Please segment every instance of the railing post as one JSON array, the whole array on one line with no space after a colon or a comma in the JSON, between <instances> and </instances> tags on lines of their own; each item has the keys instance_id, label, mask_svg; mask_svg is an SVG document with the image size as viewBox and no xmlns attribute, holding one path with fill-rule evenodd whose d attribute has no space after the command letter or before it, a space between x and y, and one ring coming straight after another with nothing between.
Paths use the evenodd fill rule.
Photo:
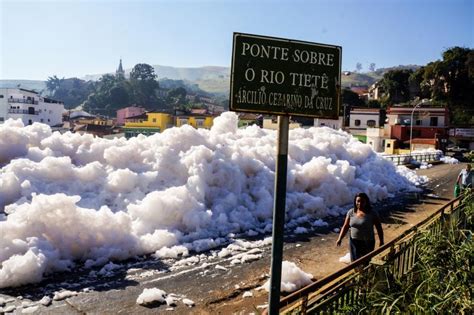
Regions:
<instances>
[{"instance_id":1,"label":"railing post","mask_svg":"<svg viewBox=\"0 0 474 315\"><path fill-rule=\"evenodd\" d=\"M301 310L301 314L304 315L307 313L307 307L308 299L308 295L304 295L302 299Z\"/></svg>"}]
</instances>

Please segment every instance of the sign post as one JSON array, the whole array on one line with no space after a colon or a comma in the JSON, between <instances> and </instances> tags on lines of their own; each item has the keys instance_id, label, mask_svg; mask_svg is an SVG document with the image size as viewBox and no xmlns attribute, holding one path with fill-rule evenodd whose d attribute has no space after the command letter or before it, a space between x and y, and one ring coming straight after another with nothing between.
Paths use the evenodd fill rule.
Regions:
<instances>
[{"instance_id":1,"label":"sign post","mask_svg":"<svg viewBox=\"0 0 474 315\"><path fill-rule=\"evenodd\" d=\"M272 254L269 305L269 315L278 314L279 310L280 290L283 250L283 240L285 216L289 123L290 115L337 119L339 114L340 98L340 83L342 48L338 46L327 45L293 40L238 33L234 33L230 93L230 110L253 113L278 115L278 143L275 176L273 218L273 231Z\"/></svg>"},{"instance_id":2,"label":"sign post","mask_svg":"<svg viewBox=\"0 0 474 315\"><path fill-rule=\"evenodd\" d=\"M278 142L274 191L273 219L272 238L272 251L270 277L269 313L270 314L279 314L280 289L283 251L283 242L285 215L286 192L287 174L288 143L289 127L289 116L283 115L278 117Z\"/></svg>"}]
</instances>

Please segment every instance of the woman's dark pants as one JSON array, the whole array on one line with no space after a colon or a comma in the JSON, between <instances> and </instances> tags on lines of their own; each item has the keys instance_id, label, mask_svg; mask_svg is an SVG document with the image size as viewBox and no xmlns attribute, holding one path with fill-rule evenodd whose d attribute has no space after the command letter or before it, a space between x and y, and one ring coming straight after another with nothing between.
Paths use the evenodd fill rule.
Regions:
<instances>
[{"instance_id":1,"label":"woman's dark pants","mask_svg":"<svg viewBox=\"0 0 474 315\"><path fill-rule=\"evenodd\" d=\"M375 249L375 240L359 240L350 238L349 241L351 259L351 263L352 262L364 256Z\"/></svg>"}]
</instances>

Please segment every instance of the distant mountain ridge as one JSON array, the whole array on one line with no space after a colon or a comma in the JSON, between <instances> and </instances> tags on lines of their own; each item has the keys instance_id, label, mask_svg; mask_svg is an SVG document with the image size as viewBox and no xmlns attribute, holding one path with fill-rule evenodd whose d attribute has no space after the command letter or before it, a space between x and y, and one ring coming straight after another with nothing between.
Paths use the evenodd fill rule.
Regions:
<instances>
[{"instance_id":1,"label":"distant mountain ridge","mask_svg":"<svg viewBox=\"0 0 474 315\"><path fill-rule=\"evenodd\" d=\"M175 80L182 80L190 85L196 84L200 89L213 94L225 95L229 93L230 85L230 67L215 66L195 67L176 67L157 65L153 65L158 78L158 80L168 79ZM349 71L343 71L341 78L343 87L360 86L369 86L382 78L384 73L390 70L399 69L410 69L415 70L420 67L416 65L400 65L395 67L385 68L380 68L373 72L361 73ZM33 80L0 80L0 88L4 87L12 88L17 87L19 83L22 88L35 90L41 92L46 90L46 86L45 81ZM103 74L91 74L80 78L87 81L91 80L94 81L99 79ZM125 69L125 76L128 77L132 68ZM346 75L344 73L351 73Z\"/></svg>"},{"instance_id":2,"label":"distant mountain ridge","mask_svg":"<svg viewBox=\"0 0 474 315\"><path fill-rule=\"evenodd\" d=\"M165 79L195 81L199 80L218 79L225 79L226 77L230 77L230 68L228 67L213 66L195 67L177 67L158 65L152 65L159 79ZM81 78L85 80L98 80L103 74L94 74L90 75L87 75ZM129 77L132 68L124 69L125 73L125 77ZM111 72L110 74L115 74Z\"/></svg>"}]
</instances>

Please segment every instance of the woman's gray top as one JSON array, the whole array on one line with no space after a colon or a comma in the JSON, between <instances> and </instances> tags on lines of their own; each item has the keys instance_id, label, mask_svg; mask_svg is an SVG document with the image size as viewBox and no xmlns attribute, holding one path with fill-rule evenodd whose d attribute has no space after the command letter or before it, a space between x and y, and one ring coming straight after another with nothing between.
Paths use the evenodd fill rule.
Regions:
<instances>
[{"instance_id":1,"label":"woman's gray top","mask_svg":"<svg viewBox=\"0 0 474 315\"><path fill-rule=\"evenodd\" d=\"M363 240L375 240L374 229L374 219L378 218L377 212L373 210L370 212L366 213L364 217L357 217L356 213L355 213L354 209L350 209L347 214L347 216L349 219L350 231L350 235L352 239Z\"/></svg>"}]
</instances>

